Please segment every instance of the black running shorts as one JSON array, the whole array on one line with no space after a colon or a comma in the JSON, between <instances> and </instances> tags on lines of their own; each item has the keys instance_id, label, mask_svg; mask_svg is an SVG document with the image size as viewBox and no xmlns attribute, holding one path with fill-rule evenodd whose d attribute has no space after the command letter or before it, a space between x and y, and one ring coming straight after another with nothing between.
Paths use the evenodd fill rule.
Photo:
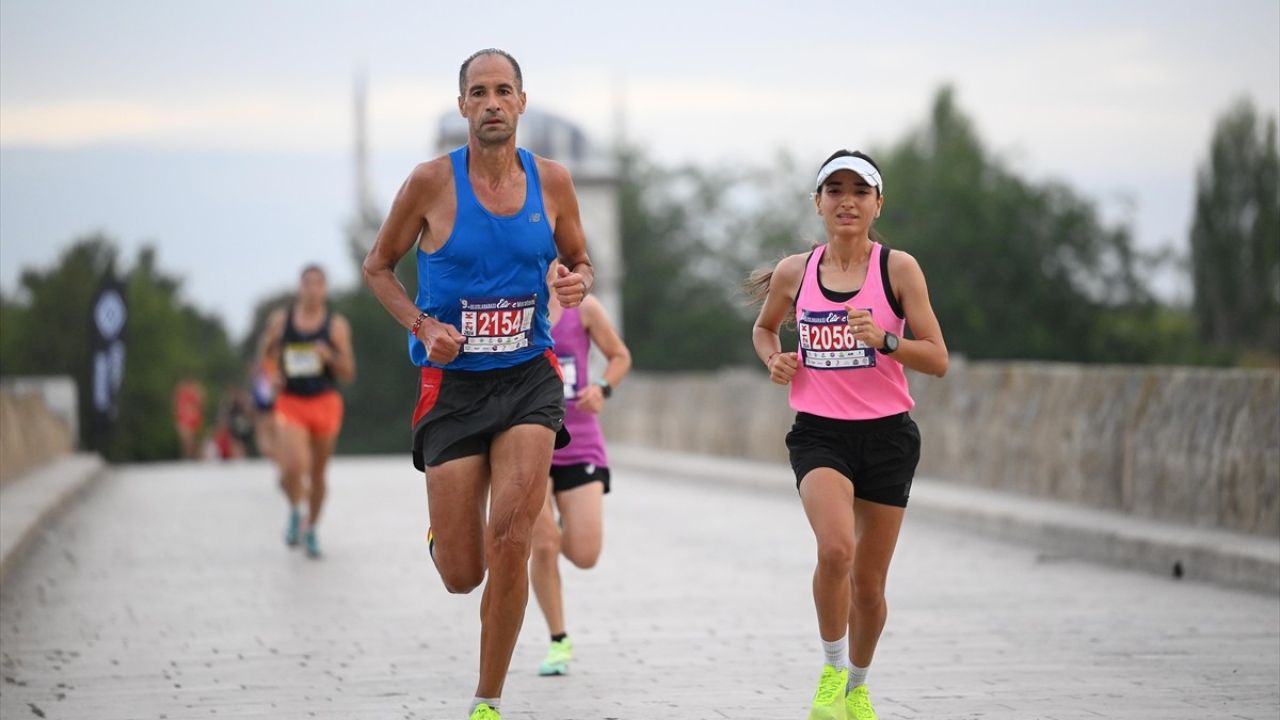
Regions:
<instances>
[{"instance_id":1,"label":"black running shorts","mask_svg":"<svg viewBox=\"0 0 1280 720\"><path fill-rule=\"evenodd\" d=\"M561 492L579 487L595 481L603 483L603 491L606 495L610 490L610 468L589 463L579 463L568 465L552 465L550 472L553 485L554 492Z\"/></svg>"},{"instance_id":2,"label":"black running shorts","mask_svg":"<svg viewBox=\"0 0 1280 720\"><path fill-rule=\"evenodd\" d=\"M798 489L803 478L814 469L831 468L853 483L855 497L873 502L900 507L906 507L915 470L919 461L921 441L918 427L907 413L871 420L840 420L799 412L786 440Z\"/></svg>"},{"instance_id":3,"label":"black running shorts","mask_svg":"<svg viewBox=\"0 0 1280 720\"><path fill-rule=\"evenodd\" d=\"M516 366L488 371L454 371L425 367L421 369L418 400L413 417L413 461L416 468L422 470L459 458L487 453L494 435L517 425L526 424L542 425L556 431L556 449L567 445L570 437L564 427L564 394L560 368L554 354L548 351L542 355Z\"/></svg>"}]
</instances>

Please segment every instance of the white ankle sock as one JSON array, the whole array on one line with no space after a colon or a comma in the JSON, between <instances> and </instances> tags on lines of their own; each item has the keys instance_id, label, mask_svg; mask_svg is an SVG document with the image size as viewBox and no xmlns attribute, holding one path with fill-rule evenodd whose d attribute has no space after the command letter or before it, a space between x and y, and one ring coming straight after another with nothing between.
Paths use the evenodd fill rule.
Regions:
<instances>
[{"instance_id":1,"label":"white ankle sock","mask_svg":"<svg viewBox=\"0 0 1280 720\"><path fill-rule=\"evenodd\" d=\"M847 636L843 636L835 641L830 641L822 640L826 664L834 666L838 669L848 667L849 663L848 658L848 651Z\"/></svg>"},{"instance_id":2,"label":"white ankle sock","mask_svg":"<svg viewBox=\"0 0 1280 720\"><path fill-rule=\"evenodd\" d=\"M851 689L860 685L866 684L867 675L869 671L869 666L864 668L860 668L850 662L850 670L847 688Z\"/></svg>"},{"instance_id":3,"label":"white ankle sock","mask_svg":"<svg viewBox=\"0 0 1280 720\"><path fill-rule=\"evenodd\" d=\"M482 698L477 696L473 698L469 712L473 713L478 705L482 703L486 704L491 708L495 710L499 710L498 706L501 698Z\"/></svg>"}]
</instances>

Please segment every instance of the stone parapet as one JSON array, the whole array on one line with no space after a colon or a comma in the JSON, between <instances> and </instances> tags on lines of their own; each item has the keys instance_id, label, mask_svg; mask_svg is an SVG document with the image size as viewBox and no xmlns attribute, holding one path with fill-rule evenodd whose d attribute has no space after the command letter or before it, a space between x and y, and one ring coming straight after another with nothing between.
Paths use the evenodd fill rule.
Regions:
<instances>
[{"instance_id":1,"label":"stone parapet","mask_svg":"<svg viewBox=\"0 0 1280 720\"><path fill-rule=\"evenodd\" d=\"M4 482L71 452L75 447L74 430L64 413L52 409L41 384L15 383L7 381L0 385L0 482ZM74 384L71 384L71 398L74 403ZM61 387L56 383L52 387L61 392Z\"/></svg>"},{"instance_id":2,"label":"stone parapet","mask_svg":"<svg viewBox=\"0 0 1280 720\"><path fill-rule=\"evenodd\" d=\"M1106 366L1021 362L954 362L943 379L911 374L912 390L924 444L920 473L952 482L1017 492L1163 521L1280 537L1280 371L1138 366ZM783 439L793 419L784 388L773 385L758 371L736 370L712 374L632 374L618 389L602 418L609 439L639 446L776 462L788 459Z\"/></svg>"}]
</instances>

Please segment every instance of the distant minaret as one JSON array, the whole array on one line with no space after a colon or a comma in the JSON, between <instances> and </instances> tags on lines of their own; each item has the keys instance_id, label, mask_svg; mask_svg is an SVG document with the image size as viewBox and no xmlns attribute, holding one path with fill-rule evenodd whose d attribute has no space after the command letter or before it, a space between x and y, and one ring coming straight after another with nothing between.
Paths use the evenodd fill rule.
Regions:
<instances>
[{"instance_id":1,"label":"distant minaret","mask_svg":"<svg viewBox=\"0 0 1280 720\"><path fill-rule=\"evenodd\" d=\"M355 75L354 96L354 183L355 199L354 216L350 230L353 239L362 251L367 251L372 245L378 229L379 213L374 203L369 173L367 130L367 85L365 71L361 70Z\"/></svg>"}]
</instances>

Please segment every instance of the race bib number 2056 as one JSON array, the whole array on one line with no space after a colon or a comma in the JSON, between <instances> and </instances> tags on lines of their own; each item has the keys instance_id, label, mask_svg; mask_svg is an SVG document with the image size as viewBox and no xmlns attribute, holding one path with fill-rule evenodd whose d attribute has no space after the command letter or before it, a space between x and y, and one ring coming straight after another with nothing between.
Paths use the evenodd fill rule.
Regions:
<instances>
[{"instance_id":1,"label":"race bib number 2056","mask_svg":"<svg viewBox=\"0 0 1280 720\"><path fill-rule=\"evenodd\" d=\"M802 311L798 327L800 349L804 366L814 369L837 369L875 367L877 354L872 348L856 339L848 326L848 314L846 310L810 311Z\"/></svg>"},{"instance_id":2,"label":"race bib number 2056","mask_svg":"<svg viewBox=\"0 0 1280 720\"><path fill-rule=\"evenodd\" d=\"M531 341L529 337L535 315L536 295L525 297L461 298L461 333L466 338L461 351L476 353L490 353L513 352L527 347Z\"/></svg>"}]
</instances>

